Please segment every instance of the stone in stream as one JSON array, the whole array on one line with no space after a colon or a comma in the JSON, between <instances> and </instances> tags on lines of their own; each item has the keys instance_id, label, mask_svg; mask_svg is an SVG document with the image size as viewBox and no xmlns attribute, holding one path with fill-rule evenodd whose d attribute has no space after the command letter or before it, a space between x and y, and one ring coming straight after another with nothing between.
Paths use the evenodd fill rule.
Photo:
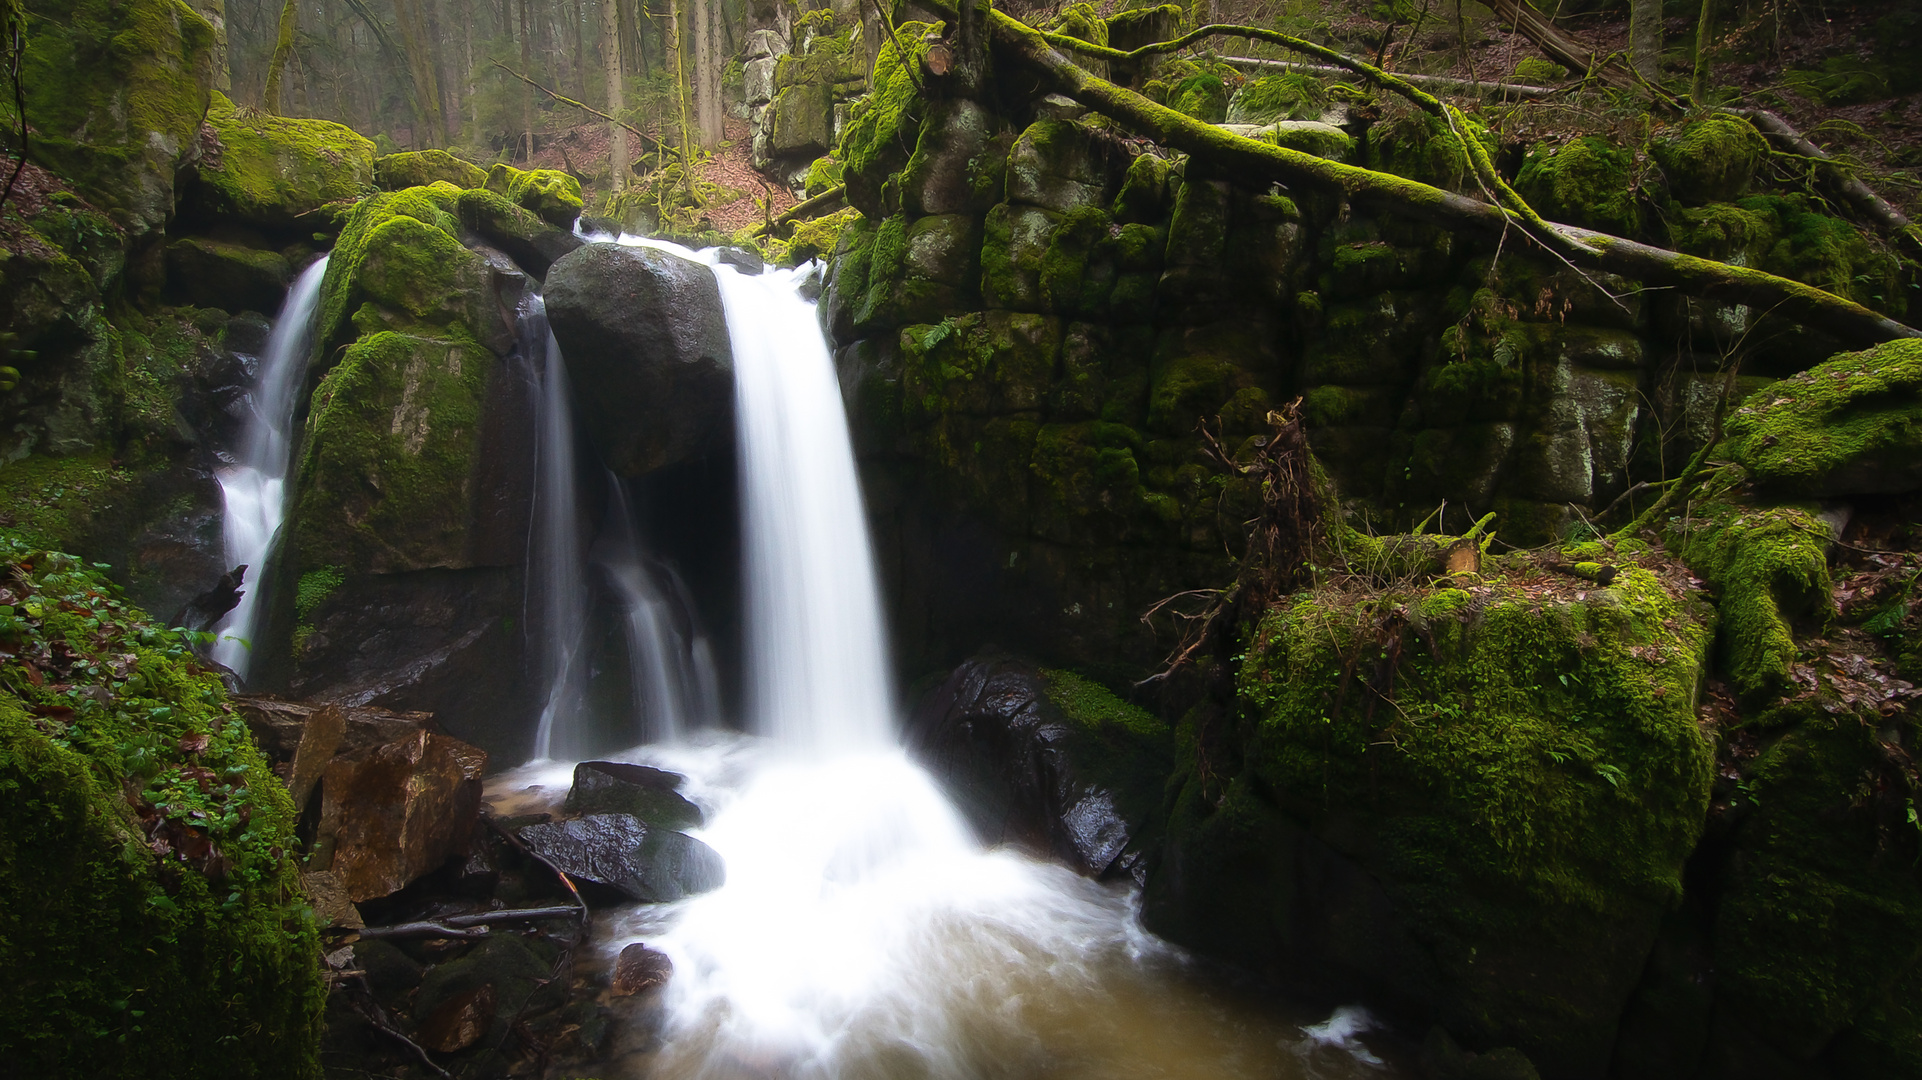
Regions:
<instances>
[{"instance_id":1,"label":"stone in stream","mask_svg":"<svg viewBox=\"0 0 1922 1080\"><path fill-rule=\"evenodd\" d=\"M637 764L609 761L586 761L576 765L573 783L565 804L567 812L580 814L613 813L630 814L649 826L675 830L696 828L705 823L700 809L676 791L685 778L677 774Z\"/></svg>"},{"instance_id":2,"label":"stone in stream","mask_svg":"<svg viewBox=\"0 0 1922 1080\"><path fill-rule=\"evenodd\" d=\"M617 960L612 978L612 996L631 996L665 984L672 975L674 965L666 955L636 941L624 947Z\"/></svg>"},{"instance_id":3,"label":"stone in stream","mask_svg":"<svg viewBox=\"0 0 1922 1080\"><path fill-rule=\"evenodd\" d=\"M558 258L548 270L543 292L550 324L564 355L582 427L609 466L622 475L637 476L669 464L695 459L729 444L733 405L732 355L718 288L710 268L659 250L596 242Z\"/></svg>"},{"instance_id":4,"label":"stone in stream","mask_svg":"<svg viewBox=\"0 0 1922 1080\"><path fill-rule=\"evenodd\" d=\"M631 814L593 814L578 819L528 826L518 836L531 850L567 874L610 887L643 902L666 902L718 888L726 877L721 856L700 841L679 832L647 825Z\"/></svg>"}]
</instances>

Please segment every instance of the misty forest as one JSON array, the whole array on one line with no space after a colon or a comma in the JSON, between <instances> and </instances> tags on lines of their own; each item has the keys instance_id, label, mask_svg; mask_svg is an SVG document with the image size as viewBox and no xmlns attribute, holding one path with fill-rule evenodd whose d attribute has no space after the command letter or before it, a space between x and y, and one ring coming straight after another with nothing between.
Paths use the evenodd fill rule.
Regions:
<instances>
[{"instance_id":1,"label":"misty forest","mask_svg":"<svg viewBox=\"0 0 1922 1080\"><path fill-rule=\"evenodd\" d=\"M1922 225L1922 7L1909 0L104 0L0 1L0 1061L53 1080L1922 1080Z\"/></svg>"}]
</instances>

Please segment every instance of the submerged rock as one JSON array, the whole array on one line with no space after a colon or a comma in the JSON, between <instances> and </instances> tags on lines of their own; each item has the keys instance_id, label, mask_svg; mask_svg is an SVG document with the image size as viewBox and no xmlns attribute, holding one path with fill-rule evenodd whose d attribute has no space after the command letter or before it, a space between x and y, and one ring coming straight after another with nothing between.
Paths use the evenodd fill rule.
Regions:
<instances>
[{"instance_id":1,"label":"submerged rock","mask_svg":"<svg viewBox=\"0 0 1922 1080\"><path fill-rule=\"evenodd\" d=\"M612 979L612 995L617 996L631 996L665 984L672 975L674 965L667 956L636 941L624 947L617 960Z\"/></svg>"},{"instance_id":2,"label":"submerged rock","mask_svg":"<svg viewBox=\"0 0 1922 1080\"><path fill-rule=\"evenodd\" d=\"M657 250L598 243L558 259L549 270L544 291L549 319L574 385L580 422L608 465L623 475L637 476L672 463L694 459L727 444L733 407L732 355L718 288L708 267Z\"/></svg>"},{"instance_id":3,"label":"submerged rock","mask_svg":"<svg viewBox=\"0 0 1922 1080\"><path fill-rule=\"evenodd\" d=\"M619 813L632 815L649 826L675 830L700 827L704 822L702 811L675 790L685 781L679 774L636 764L608 761L580 762L575 768L573 784L564 807L570 813Z\"/></svg>"},{"instance_id":4,"label":"submerged rock","mask_svg":"<svg viewBox=\"0 0 1922 1080\"><path fill-rule=\"evenodd\" d=\"M648 826L631 814L594 814L573 820L528 826L520 831L520 838L529 848L567 874L610 887L643 902L669 902L720 887L726 877L721 856L700 841L679 832Z\"/></svg>"}]
</instances>

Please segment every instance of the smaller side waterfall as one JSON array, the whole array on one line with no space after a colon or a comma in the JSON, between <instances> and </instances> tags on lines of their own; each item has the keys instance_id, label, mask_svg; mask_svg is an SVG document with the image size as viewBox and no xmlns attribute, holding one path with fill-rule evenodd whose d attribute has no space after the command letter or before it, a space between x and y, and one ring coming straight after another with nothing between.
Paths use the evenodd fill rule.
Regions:
<instances>
[{"instance_id":1,"label":"smaller side waterfall","mask_svg":"<svg viewBox=\"0 0 1922 1080\"><path fill-rule=\"evenodd\" d=\"M623 630L627 643L635 709L643 743L674 742L690 730L710 725L717 717L719 689L711 646L694 619L692 598L676 574L646 557L621 484L612 474L608 475L611 495L607 521L595 554L621 608Z\"/></svg>"},{"instance_id":2,"label":"smaller side waterfall","mask_svg":"<svg viewBox=\"0 0 1922 1080\"><path fill-rule=\"evenodd\" d=\"M233 464L217 472L224 508L223 527L226 561L231 565L246 565L252 584L243 591L236 607L218 623L211 657L245 681L251 661L251 644L259 629L259 583L266 578L266 563L284 518L284 495L293 442L292 426L312 347L314 314L330 257L323 256L300 274L288 292L258 364L255 387L248 398L249 411Z\"/></svg>"},{"instance_id":3,"label":"smaller side waterfall","mask_svg":"<svg viewBox=\"0 0 1922 1080\"><path fill-rule=\"evenodd\" d=\"M532 629L539 643L536 653L547 690L533 749L535 759L581 756L587 752L577 721L585 705L586 675L584 661L589 600L584 568L587 540L583 531L577 488L575 443L570 392L559 344L552 336L541 297L530 294L524 299L520 331L522 354L536 362L536 463L533 524L528 561Z\"/></svg>"}]
</instances>

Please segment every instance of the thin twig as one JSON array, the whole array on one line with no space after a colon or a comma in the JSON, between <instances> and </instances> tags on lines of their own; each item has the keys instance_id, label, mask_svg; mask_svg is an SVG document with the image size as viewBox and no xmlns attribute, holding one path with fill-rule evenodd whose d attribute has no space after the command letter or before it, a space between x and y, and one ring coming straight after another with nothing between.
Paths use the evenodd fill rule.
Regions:
<instances>
[{"instance_id":1,"label":"thin twig","mask_svg":"<svg viewBox=\"0 0 1922 1080\"><path fill-rule=\"evenodd\" d=\"M606 113L550 89L497 61L489 59L492 65L560 102L587 112L617 125L644 140L643 144L652 143L664 151L667 147L666 141L639 129ZM678 148L674 148L675 154L686 164L686 154Z\"/></svg>"}]
</instances>

